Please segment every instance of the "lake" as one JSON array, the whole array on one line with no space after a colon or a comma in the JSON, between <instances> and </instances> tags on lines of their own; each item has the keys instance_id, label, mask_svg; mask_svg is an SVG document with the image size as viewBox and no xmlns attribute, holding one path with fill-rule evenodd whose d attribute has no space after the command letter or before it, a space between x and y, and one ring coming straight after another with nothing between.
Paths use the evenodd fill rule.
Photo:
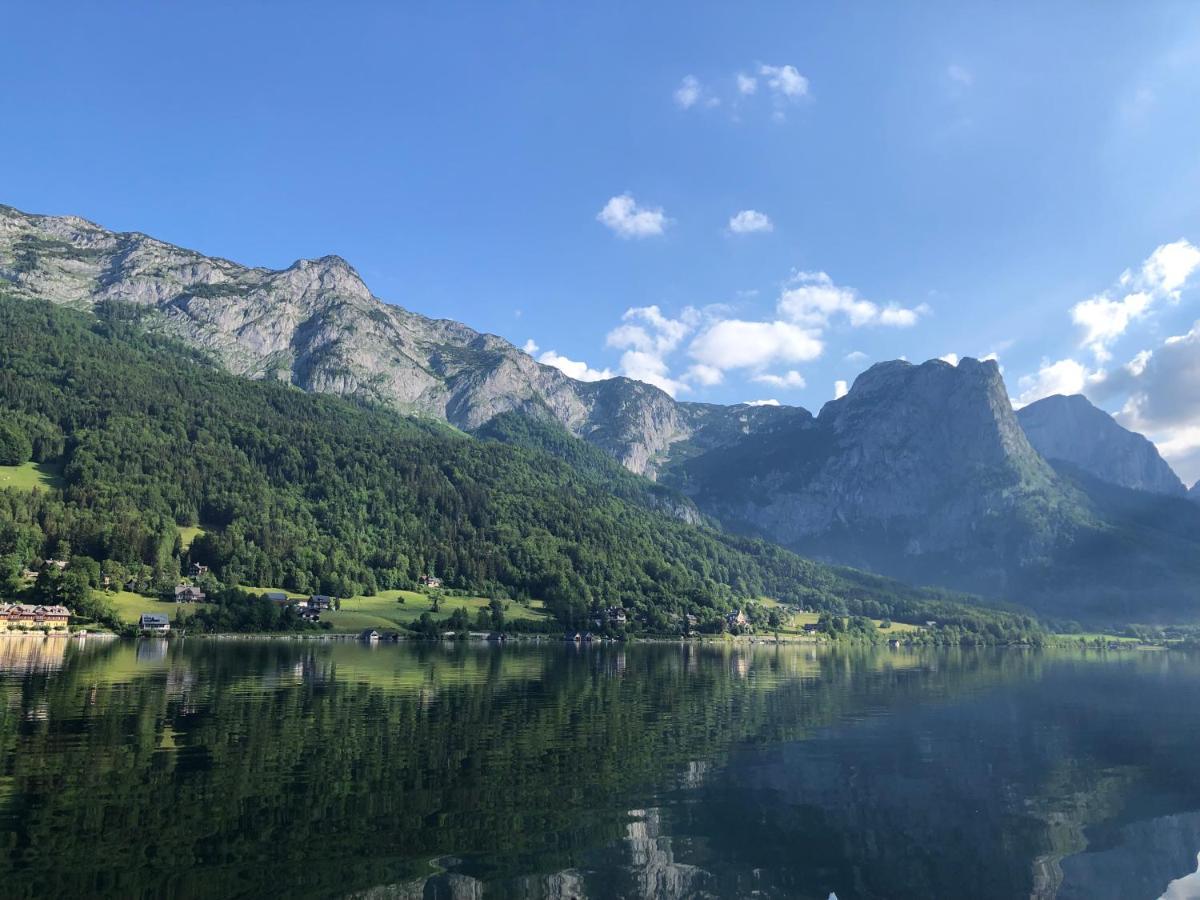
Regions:
<instances>
[{"instance_id":1,"label":"lake","mask_svg":"<svg viewBox=\"0 0 1200 900\"><path fill-rule=\"evenodd\" d=\"M981 898L1179 898L1200 896L1200 659L1180 652L830 649L811 646L642 644L629 646L408 644L367 646L344 642L220 640L132 642L0 637L0 896L19 897L614 898L618 897Z\"/></svg>"}]
</instances>

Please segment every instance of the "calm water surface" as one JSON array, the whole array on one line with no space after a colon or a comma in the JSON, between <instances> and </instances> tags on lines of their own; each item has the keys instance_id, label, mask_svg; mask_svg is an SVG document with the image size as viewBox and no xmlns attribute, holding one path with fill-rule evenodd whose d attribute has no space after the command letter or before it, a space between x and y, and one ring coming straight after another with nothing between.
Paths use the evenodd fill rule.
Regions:
<instances>
[{"instance_id":1,"label":"calm water surface","mask_svg":"<svg viewBox=\"0 0 1200 900\"><path fill-rule=\"evenodd\" d=\"M1162 653L834 651L792 647L382 645L275 641L91 642L0 637L0 897L201 897L524 898L706 897L895 898L1180 898L1200 896L1200 658Z\"/></svg>"}]
</instances>

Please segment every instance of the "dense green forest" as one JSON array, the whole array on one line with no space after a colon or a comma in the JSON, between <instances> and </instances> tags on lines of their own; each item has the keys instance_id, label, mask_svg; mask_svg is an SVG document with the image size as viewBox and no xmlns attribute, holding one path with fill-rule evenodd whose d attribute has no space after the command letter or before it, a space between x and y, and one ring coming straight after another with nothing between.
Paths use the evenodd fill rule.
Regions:
<instances>
[{"instance_id":1,"label":"dense green forest","mask_svg":"<svg viewBox=\"0 0 1200 900\"><path fill-rule=\"evenodd\" d=\"M0 588L15 585L20 569L46 558L90 558L107 574L152 590L170 586L190 562L203 562L226 584L268 585L345 596L413 586L421 574L437 574L450 586L517 599L540 597L562 622L581 623L595 604L623 604L649 630L670 629L688 612L706 618L762 594L817 609L913 621L934 618L997 639L1018 639L1037 629L1027 617L970 607L961 595L912 588L866 574L816 564L769 544L682 521L669 513L681 498L616 469L566 433L499 422L486 440L341 398L307 394L284 384L243 380L218 371L194 351L145 332L136 307L103 305L94 316L43 304L0 297L0 443L12 465L26 456L58 471L61 489L0 492ZM204 532L185 551L177 526L203 525Z\"/></svg>"}]
</instances>

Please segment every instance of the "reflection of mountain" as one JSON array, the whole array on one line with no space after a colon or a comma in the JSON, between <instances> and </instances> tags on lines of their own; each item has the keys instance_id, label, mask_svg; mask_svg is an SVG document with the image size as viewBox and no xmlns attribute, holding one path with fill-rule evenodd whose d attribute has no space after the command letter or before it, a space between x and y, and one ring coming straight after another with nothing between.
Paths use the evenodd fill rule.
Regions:
<instances>
[{"instance_id":1,"label":"reflection of mountain","mask_svg":"<svg viewBox=\"0 0 1200 900\"><path fill-rule=\"evenodd\" d=\"M1039 679L937 705L917 705L904 712L830 730L809 740L740 753L691 800L673 811L672 833L705 835L705 845L682 861L724 874L726 888L735 872L759 874L755 886L763 896L822 896L833 890L842 898L1012 897L1087 898L1158 896L1170 880L1191 872L1200 842L1200 766L1193 743L1200 729L1194 715L1181 723L1178 710L1195 710L1200 696L1196 667L1174 659L1176 671L1157 671L1161 660L1122 664L1047 663Z\"/></svg>"},{"instance_id":2,"label":"reflection of mountain","mask_svg":"<svg viewBox=\"0 0 1200 900\"><path fill-rule=\"evenodd\" d=\"M659 646L611 648L425 646L376 648L283 641L210 642L187 639L152 665L139 665L132 643L70 657L60 675L0 676L0 878L6 895L82 896L104 883L112 894L359 896L365 898L579 898L733 896L840 898L1051 895L1083 897L1100 880L1158 890L1192 870L1194 819L1200 809L1200 664L1181 655L1102 658L1023 653L816 651L811 648ZM1136 882L1117 874L1125 854L1152 854L1155 840L1171 849L1145 863Z\"/></svg>"},{"instance_id":3,"label":"reflection of mountain","mask_svg":"<svg viewBox=\"0 0 1200 900\"><path fill-rule=\"evenodd\" d=\"M1123 900L1130 897L1156 898L1165 891L1170 882L1194 872L1197 866L1197 853L1200 849L1200 811L1129 823L1104 841L1104 845L1062 861L1063 881L1057 894L1057 900ZM1200 896L1200 879L1194 876L1176 886L1171 900L1193 899Z\"/></svg>"}]
</instances>

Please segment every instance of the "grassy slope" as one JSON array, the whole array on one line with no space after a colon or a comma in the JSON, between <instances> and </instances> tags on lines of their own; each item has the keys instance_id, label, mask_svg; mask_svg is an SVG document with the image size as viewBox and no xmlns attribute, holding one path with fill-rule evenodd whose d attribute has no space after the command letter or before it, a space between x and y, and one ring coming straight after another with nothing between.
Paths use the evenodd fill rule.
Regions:
<instances>
[{"instance_id":1,"label":"grassy slope","mask_svg":"<svg viewBox=\"0 0 1200 900\"><path fill-rule=\"evenodd\" d=\"M377 596L358 596L342 600L341 609L321 613L321 620L330 622L335 632L357 632L368 628L391 629L416 621L425 611L433 615L431 598L425 594L408 591L383 591ZM443 597L436 618L446 618L459 608L465 608L473 621L479 609L487 609L489 602L487 598L473 597ZM529 608L510 601L505 614L509 620L537 620L546 618L546 614L539 601L533 601ZM248 592L260 594L274 588L247 587ZM292 597L307 596L286 591ZM398 602L401 597L405 603Z\"/></svg>"},{"instance_id":2,"label":"grassy slope","mask_svg":"<svg viewBox=\"0 0 1200 900\"><path fill-rule=\"evenodd\" d=\"M171 601L148 597L128 591L109 592L96 592L112 606L121 622L127 624L136 624L141 613L156 613L169 615L173 621L177 611L182 611L185 617L200 608L207 608L211 604L177 604Z\"/></svg>"},{"instance_id":3,"label":"grassy slope","mask_svg":"<svg viewBox=\"0 0 1200 900\"><path fill-rule=\"evenodd\" d=\"M28 462L19 466L0 466L0 490L11 488L19 490L30 490L35 488L54 489L62 486L58 471L52 466Z\"/></svg>"}]
</instances>

